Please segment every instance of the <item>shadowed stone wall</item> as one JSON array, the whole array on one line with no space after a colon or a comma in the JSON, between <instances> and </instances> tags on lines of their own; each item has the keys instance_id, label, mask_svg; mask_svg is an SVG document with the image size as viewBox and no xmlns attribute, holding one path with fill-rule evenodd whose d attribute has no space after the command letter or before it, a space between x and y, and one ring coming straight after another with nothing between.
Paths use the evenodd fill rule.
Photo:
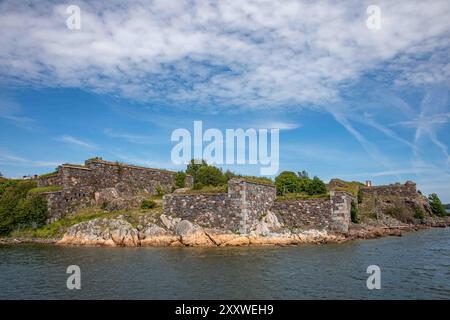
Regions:
<instances>
[{"instance_id":1,"label":"shadowed stone wall","mask_svg":"<svg viewBox=\"0 0 450 320\"><path fill-rule=\"evenodd\" d=\"M308 199L297 199L276 201L271 209L277 216L279 220L287 227L292 230L322 229L326 230L347 233L350 221L350 214L352 195L342 191L331 191L329 197L325 197Z\"/></svg>"},{"instance_id":2,"label":"shadowed stone wall","mask_svg":"<svg viewBox=\"0 0 450 320\"><path fill-rule=\"evenodd\" d=\"M246 181L242 179L231 179L228 183L228 193L204 194L170 194L164 196L164 213L174 217L178 217L192 221L204 227L223 229L241 233L248 233L252 227L256 225L263 214L267 213L272 205L276 195L275 188L273 185L260 184Z\"/></svg>"},{"instance_id":3,"label":"shadowed stone wall","mask_svg":"<svg viewBox=\"0 0 450 320\"><path fill-rule=\"evenodd\" d=\"M165 193L172 192L175 182L175 172L142 167L105 161L101 159L96 158L85 161L85 166L78 165L66 164L61 165L55 175L39 178L38 182L38 186L46 186L55 185L59 186L63 189L55 192L49 192L42 194L47 198L50 215L49 222L57 220L76 209L91 205L97 204L96 195L103 190L118 189L118 194L129 196L140 194L145 194L154 195L160 190ZM186 176L186 187L192 186L192 176Z\"/></svg>"}]
</instances>

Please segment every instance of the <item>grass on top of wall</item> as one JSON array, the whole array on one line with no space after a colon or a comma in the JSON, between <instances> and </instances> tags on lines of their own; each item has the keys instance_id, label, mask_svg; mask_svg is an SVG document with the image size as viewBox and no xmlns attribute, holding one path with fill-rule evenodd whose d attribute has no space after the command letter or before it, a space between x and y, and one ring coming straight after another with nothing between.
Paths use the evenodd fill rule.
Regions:
<instances>
[{"instance_id":1,"label":"grass on top of wall","mask_svg":"<svg viewBox=\"0 0 450 320\"><path fill-rule=\"evenodd\" d=\"M186 190L182 193L187 194L208 194L223 193L227 193L228 191L228 185L224 184L226 185L212 186L203 186L200 188L199 189L193 188Z\"/></svg>"},{"instance_id":2,"label":"grass on top of wall","mask_svg":"<svg viewBox=\"0 0 450 320\"><path fill-rule=\"evenodd\" d=\"M37 194L47 192L52 192L59 191L63 188L61 186L57 186L53 185L52 186L38 187L33 188L28 191L29 194Z\"/></svg>"},{"instance_id":3,"label":"grass on top of wall","mask_svg":"<svg viewBox=\"0 0 450 320\"><path fill-rule=\"evenodd\" d=\"M56 176L58 175L58 171L53 171L55 172L52 172L40 175L39 178L46 178Z\"/></svg>"},{"instance_id":4,"label":"grass on top of wall","mask_svg":"<svg viewBox=\"0 0 450 320\"><path fill-rule=\"evenodd\" d=\"M276 201L283 201L298 200L317 199L328 199L330 195L329 194L329 193L324 194L310 195L309 195L305 193L290 193L280 196L280 195L276 197Z\"/></svg>"}]
</instances>

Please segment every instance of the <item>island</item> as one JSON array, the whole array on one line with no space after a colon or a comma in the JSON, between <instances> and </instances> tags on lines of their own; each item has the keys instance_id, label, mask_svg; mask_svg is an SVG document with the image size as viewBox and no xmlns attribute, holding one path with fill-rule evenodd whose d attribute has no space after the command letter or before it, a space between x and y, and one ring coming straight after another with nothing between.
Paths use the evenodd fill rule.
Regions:
<instances>
[{"instance_id":1,"label":"island","mask_svg":"<svg viewBox=\"0 0 450 320\"><path fill-rule=\"evenodd\" d=\"M212 246L285 245L296 245L306 243L342 242L354 239L381 237L387 235L400 235L404 232L432 227L444 227L450 225L450 219L436 194L424 196L412 181L387 185L373 186L371 181L361 182L332 179L327 185L317 177L312 178L304 171L298 173L283 171L273 180L267 178L239 175L229 171L225 172L202 161L191 161L186 170L178 172L107 161L97 157L85 161L84 165L62 164L53 173L19 179L0 178L0 226L1 242L13 243L32 242L56 243L62 245L141 246Z\"/></svg>"}]
</instances>

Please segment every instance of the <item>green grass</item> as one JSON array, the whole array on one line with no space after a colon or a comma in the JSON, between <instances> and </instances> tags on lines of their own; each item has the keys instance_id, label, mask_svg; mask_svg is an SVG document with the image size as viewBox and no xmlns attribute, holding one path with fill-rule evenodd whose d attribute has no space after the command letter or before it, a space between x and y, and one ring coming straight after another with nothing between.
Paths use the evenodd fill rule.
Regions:
<instances>
[{"instance_id":1,"label":"green grass","mask_svg":"<svg viewBox=\"0 0 450 320\"><path fill-rule=\"evenodd\" d=\"M58 175L58 171L56 171L54 172L48 173L40 175L39 178L45 178L49 177L56 176Z\"/></svg>"},{"instance_id":2,"label":"green grass","mask_svg":"<svg viewBox=\"0 0 450 320\"><path fill-rule=\"evenodd\" d=\"M337 180L343 186L339 186L334 189L334 190L339 191L344 191L349 193L353 195L353 196L357 196L358 194L359 188L364 186L364 184L360 182L354 181L352 181L350 182L339 179L334 179L332 180Z\"/></svg>"},{"instance_id":3,"label":"green grass","mask_svg":"<svg viewBox=\"0 0 450 320\"><path fill-rule=\"evenodd\" d=\"M99 218L112 218L123 215L127 221L131 223L135 228L139 223L139 217L144 215L153 217L156 221L162 213L162 208L158 207L150 210L146 210L138 209L126 211L124 210L111 212L105 211L97 207L92 207L81 209L75 213L74 213L50 224L34 230L30 229L26 229L18 231L13 231L9 237L22 238L58 239L62 237L68 228L79 223L88 221Z\"/></svg>"},{"instance_id":4,"label":"green grass","mask_svg":"<svg viewBox=\"0 0 450 320\"><path fill-rule=\"evenodd\" d=\"M37 194L47 192L53 192L61 190L63 188L60 186L47 186L45 187L36 187L32 189L28 190L29 194Z\"/></svg>"},{"instance_id":5,"label":"green grass","mask_svg":"<svg viewBox=\"0 0 450 320\"><path fill-rule=\"evenodd\" d=\"M228 186L226 185L222 185L218 186L205 186L200 189L190 189L185 191L184 193L191 194L205 194L224 193L228 192Z\"/></svg>"},{"instance_id":6,"label":"green grass","mask_svg":"<svg viewBox=\"0 0 450 320\"><path fill-rule=\"evenodd\" d=\"M283 201L298 200L317 199L325 199L329 198L329 194L309 195L305 193L288 193L290 194L280 195L282 196L277 196L276 201Z\"/></svg>"},{"instance_id":7,"label":"green grass","mask_svg":"<svg viewBox=\"0 0 450 320\"><path fill-rule=\"evenodd\" d=\"M265 177L247 176L242 176L238 175L234 178L238 178L250 183L253 183L265 185L274 186L274 182L269 178Z\"/></svg>"}]
</instances>

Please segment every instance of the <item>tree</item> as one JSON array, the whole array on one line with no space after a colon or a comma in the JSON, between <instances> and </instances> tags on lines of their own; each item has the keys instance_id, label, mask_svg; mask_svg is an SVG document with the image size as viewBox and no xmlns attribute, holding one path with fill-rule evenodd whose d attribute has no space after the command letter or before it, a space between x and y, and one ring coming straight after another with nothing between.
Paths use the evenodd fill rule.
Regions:
<instances>
[{"instance_id":1,"label":"tree","mask_svg":"<svg viewBox=\"0 0 450 320\"><path fill-rule=\"evenodd\" d=\"M443 206L441 201L437 195L438 194L433 193L429 195L428 200L433 214L439 216L446 216L446 212L444 206Z\"/></svg>"},{"instance_id":2,"label":"tree","mask_svg":"<svg viewBox=\"0 0 450 320\"><path fill-rule=\"evenodd\" d=\"M306 186L306 190L305 190L307 194L312 195L326 194L327 193L327 189L325 184L321 179L316 176L311 180L309 180L309 182Z\"/></svg>"},{"instance_id":3,"label":"tree","mask_svg":"<svg viewBox=\"0 0 450 320\"><path fill-rule=\"evenodd\" d=\"M188 174L192 176L194 180L194 184L196 182L197 174L198 170L203 167L208 166L208 165L205 160L201 160L201 162L199 163L195 163L199 161L197 160L191 159L190 163L187 165L186 174Z\"/></svg>"},{"instance_id":4,"label":"tree","mask_svg":"<svg viewBox=\"0 0 450 320\"><path fill-rule=\"evenodd\" d=\"M275 182L276 190L278 195L284 195L288 193L295 193L300 192L300 185L299 180L297 176L294 172L288 171L283 171L275 178Z\"/></svg>"},{"instance_id":5,"label":"tree","mask_svg":"<svg viewBox=\"0 0 450 320\"><path fill-rule=\"evenodd\" d=\"M225 177L220 169L216 167L207 165L205 166L201 166L196 173L196 177L194 179L194 184L199 184L202 186L217 186L222 185L226 182Z\"/></svg>"}]
</instances>

